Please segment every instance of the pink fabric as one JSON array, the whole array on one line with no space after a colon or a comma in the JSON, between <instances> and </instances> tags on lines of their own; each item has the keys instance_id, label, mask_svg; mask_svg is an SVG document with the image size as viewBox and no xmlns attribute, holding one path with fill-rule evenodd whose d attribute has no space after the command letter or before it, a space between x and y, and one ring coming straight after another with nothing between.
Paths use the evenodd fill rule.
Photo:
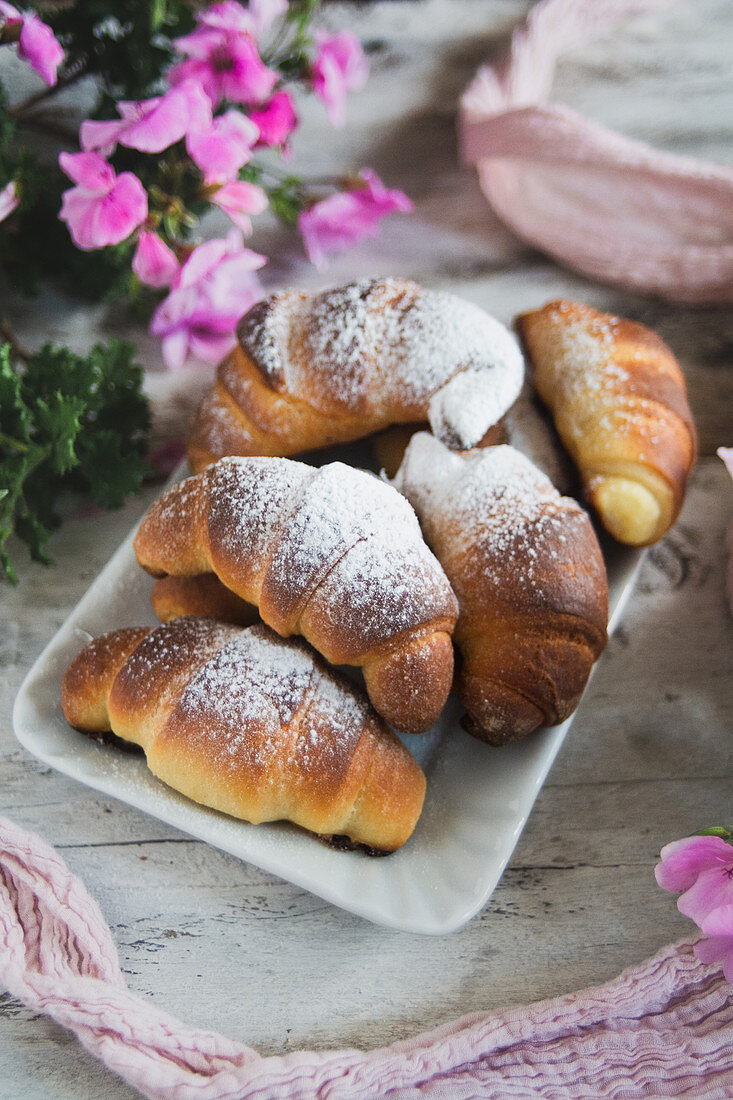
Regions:
<instances>
[{"instance_id":1,"label":"pink fabric","mask_svg":"<svg viewBox=\"0 0 733 1100\"><path fill-rule=\"evenodd\" d=\"M692 940L672 945L605 985L527 1006L465 1016L434 1031L367 1053L351 1050L307 1052L264 1058L248 1047L213 1033L190 1028L126 989L111 936L98 907L55 852L43 840L0 817L0 982L34 1011L43 1012L75 1033L85 1047L145 1096L173 1100L397 1100L527 1100L531 1098L684 1097L714 1100L730 1097L733 1078L733 992L718 968L704 965L695 957Z\"/></svg>"},{"instance_id":2,"label":"pink fabric","mask_svg":"<svg viewBox=\"0 0 733 1100\"><path fill-rule=\"evenodd\" d=\"M461 99L460 126L464 159L477 167L481 187L498 216L522 239L592 278L683 302L733 302L733 169L659 151L607 129L562 106L548 105L555 65L561 53L609 30L625 18L669 5L672 0L542 0L513 35L509 56L503 64L481 69Z\"/></svg>"}]
</instances>

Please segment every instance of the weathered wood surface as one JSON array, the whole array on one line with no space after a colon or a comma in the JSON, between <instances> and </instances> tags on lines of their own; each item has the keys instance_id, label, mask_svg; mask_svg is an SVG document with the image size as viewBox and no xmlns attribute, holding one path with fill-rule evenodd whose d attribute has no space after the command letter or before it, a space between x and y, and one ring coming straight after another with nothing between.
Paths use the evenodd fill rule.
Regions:
<instances>
[{"instance_id":1,"label":"weathered wood surface","mask_svg":"<svg viewBox=\"0 0 733 1100\"><path fill-rule=\"evenodd\" d=\"M371 1048L418 1032L466 1012L524 1002L606 980L692 928L654 883L653 868L660 846L699 827L733 817L733 622L724 600L724 531L733 514L733 488L713 450L733 440L733 320L729 311L671 306L588 283L524 248L491 219L471 173L456 165L454 102L479 62L492 55L528 5L510 0L398 0L392 3L327 8L333 26L349 23L370 44L374 70L367 90L351 102L350 127L339 133L328 132L314 106L306 120L299 162L316 172L369 164L415 197L416 214L391 223L380 239L335 262L325 276L307 268L297 248L274 228L254 238L254 247L278 251L268 279L313 286L361 274L397 272L464 294L506 319L561 292L641 319L659 330L679 355L687 374L703 452L682 517L671 534L648 554L621 628L610 643L504 877L485 910L457 934L428 938L380 929L51 771L18 747L11 730L11 704L25 672L158 489L154 485L118 515L70 519L53 540L54 569L21 563L22 586L0 588L0 811L54 843L97 899L111 926L130 987L190 1023L223 1031L265 1053L348 1045ZM733 12L726 0L700 0L641 19L564 63L556 85L567 103L629 133L690 154L730 161L733 157L733 81L728 64ZM126 1098L134 1093L108 1075L63 1031L7 996L0 998L0 1096ZM98 316L69 314L66 304L50 296L38 307L20 307L23 337L70 336L82 345L100 332ZM165 431L184 416L193 378L185 375L184 388L161 421ZM143 342L148 362L155 362L154 344Z\"/></svg>"}]
</instances>

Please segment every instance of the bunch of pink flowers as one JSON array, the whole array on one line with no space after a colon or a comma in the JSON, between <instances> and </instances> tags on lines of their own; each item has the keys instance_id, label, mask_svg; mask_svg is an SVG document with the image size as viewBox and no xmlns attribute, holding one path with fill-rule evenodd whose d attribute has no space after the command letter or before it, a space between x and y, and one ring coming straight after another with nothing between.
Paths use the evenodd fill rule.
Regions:
<instances>
[{"instance_id":1,"label":"bunch of pink flowers","mask_svg":"<svg viewBox=\"0 0 733 1100\"><path fill-rule=\"evenodd\" d=\"M252 232L252 217L265 211L278 184L267 193L262 173L277 175L254 160L259 149L277 150L286 161L291 157L290 140L300 121L291 88L296 82L319 97L333 126L344 126L347 95L362 88L368 76L368 62L356 37L349 30L330 35L316 30L307 60L277 68L292 42L287 0L223 0L195 13L195 30L172 41L177 56L165 75L163 93L145 100L116 102L117 118L83 121L79 135L80 152L61 153L58 164L74 185L63 193L60 214L77 248L87 251L121 246L129 251L133 275L143 285L168 292L152 316L151 331L162 340L163 359L170 368L178 367L190 356L214 362L231 346L236 321L263 294L256 272L267 258L245 247L243 238ZM321 268L330 256L375 233L382 218L393 211L410 211L413 205L403 192L385 187L374 171L366 169L329 185L325 198L288 172L289 215L301 233L307 256ZM0 28L48 84L54 83L64 53L52 33L34 14L24 15L0 0ZM215 206L233 223L227 237L195 245L191 238L201 216ZM18 205L14 181L0 191L0 221ZM154 158L144 165L127 151Z\"/></svg>"}]
</instances>

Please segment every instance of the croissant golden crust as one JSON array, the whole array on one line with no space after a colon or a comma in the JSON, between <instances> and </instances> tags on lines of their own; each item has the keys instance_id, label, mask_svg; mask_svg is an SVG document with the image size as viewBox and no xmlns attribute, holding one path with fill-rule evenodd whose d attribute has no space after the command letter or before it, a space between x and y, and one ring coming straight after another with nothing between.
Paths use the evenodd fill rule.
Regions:
<instances>
[{"instance_id":1,"label":"croissant golden crust","mask_svg":"<svg viewBox=\"0 0 733 1100\"><path fill-rule=\"evenodd\" d=\"M190 426L187 443L189 461L195 472L226 454L288 456L363 437L395 423L430 422L434 431L452 446L474 446L515 400L522 386L524 369L521 351L511 332L480 308L453 295L425 289L405 279L376 279L352 283L313 295L291 290L271 295L253 307L237 326L238 346L220 363L214 387L204 398Z\"/></svg>"},{"instance_id":2,"label":"croissant golden crust","mask_svg":"<svg viewBox=\"0 0 733 1100\"><path fill-rule=\"evenodd\" d=\"M261 619L283 636L301 633L330 663L361 665L369 695L375 708L397 728L418 733L435 723L449 692L453 669L451 634L458 615L456 599L440 565L423 540L413 509L394 489L371 475L336 462L317 469L282 458L227 458L170 490L147 512L134 541L139 563L155 576L185 576L213 572L236 595L259 608Z\"/></svg>"},{"instance_id":3,"label":"croissant golden crust","mask_svg":"<svg viewBox=\"0 0 733 1100\"><path fill-rule=\"evenodd\" d=\"M605 565L590 519L576 501L560 495L550 482L529 460L509 446L501 445L457 455L425 432L412 438L394 483L414 505L427 540L445 570L458 599L460 611L454 637L459 657L455 690L468 711L467 729L479 738L498 745L520 738L541 725L554 725L568 717L577 704L594 663L605 645L608 615L608 591Z\"/></svg>"},{"instance_id":4,"label":"croissant golden crust","mask_svg":"<svg viewBox=\"0 0 733 1100\"><path fill-rule=\"evenodd\" d=\"M91 642L70 665L63 680L62 709L71 726L88 731L111 729L118 736L143 748L151 771L170 786L203 805L253 823L287 819L320 836L347 836L351 842L382 852L394 851L408 839L420 815L425 791L425 776L405 747L350 683L330 669L301 641L283 641L262 625L242 630L203 619L181 618L158 627L115 631Z\"/></svg>"},{"instance_id":5,"label":"croissant golden crust","mask_svg":"<svg viewBox=\"0 0 733 1100\"><path fill-rule=\"evenodd\" d=\"M676 520L683 502L688 478L695 461L696 435L682 372L671 350L657 335L643 325L561 299L517 318L517 327L529 355L536 388L553 415L557 431L581 473L585 495L610 533L621 542L639 546L657 542Z\"/></svg>"}]
</instances>

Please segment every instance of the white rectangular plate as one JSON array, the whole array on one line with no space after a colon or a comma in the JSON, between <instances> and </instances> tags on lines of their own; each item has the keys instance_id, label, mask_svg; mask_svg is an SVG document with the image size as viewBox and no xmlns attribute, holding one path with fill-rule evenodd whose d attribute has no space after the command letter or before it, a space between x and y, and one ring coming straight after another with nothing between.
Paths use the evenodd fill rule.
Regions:
<instances>
[{"instance_id":1,"label":"white rectangular plate","mask_svg":"<svg viewBox=\"0 0 733 1100\"><path fill-rule=\"evenodd\" d=\"M460 726L461 706L451 698L438 724L424 736L403 738L426 772L428 783L424 812L412 837L395 855L377 859L355 852L335 852L287 823L251 825L197 805L173 791L150 774L143 759L91 740L67 726L60 707L61 679L67 666L89 637L124 626L155 623L149 600L152 580L138 567L132 547L132 531L29 672L16 699L14 714L15 735L24 747L45 763L95 789L138 808L187 833L304 888L338 906L389 928L425 934L443 934L461 927L485 905L506 867L534 802L572 721L538 732L519 743L496 750L469 737ZM613 628L631 589L643 554L614 547L607 555Z\"/></svg>"}]
</instances>

